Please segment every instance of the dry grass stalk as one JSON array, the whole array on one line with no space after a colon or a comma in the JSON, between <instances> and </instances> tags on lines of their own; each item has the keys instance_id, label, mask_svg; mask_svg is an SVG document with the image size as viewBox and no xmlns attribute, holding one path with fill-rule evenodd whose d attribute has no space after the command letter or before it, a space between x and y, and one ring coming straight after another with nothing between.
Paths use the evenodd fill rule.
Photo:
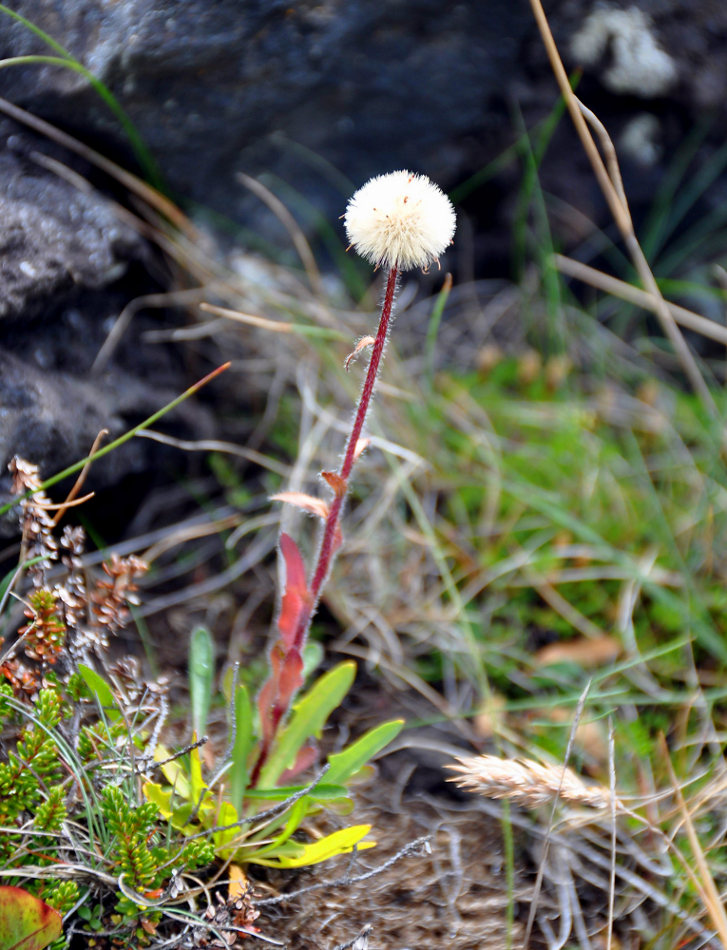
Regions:
<instances>
[{"instance_id":1,"label":"dry grass stalk","mask_svg":"<svg viewBox=\"0 0 727 950\"><path fill-rule=\"evenodd\" d=\"M489 798L506 799L528 808L535 808L559 799L570 804L581 805L600 810L610 809L615 805L620 810L621 806L608 789L597 785L587 785L568 767L546 765L527 759L520 760L505 759L490 755L457 758L459 764L446 766L460 774L450 779L462 787L470 788Z\"/></svg>"},{"instance_id":2,"label":"dry grass stalk","mask_svg":"<svg viewBox=\"0 0 727 950\"><path fill-rule=\"evenodd\" d=\"M665 335L670 341L686 375L708 412L715 418L718 414L716 404L691 351L686 343L660 290L637 238L622 183L615 148L604 126L591 110L587 109L574 93L551 31L541 0L529 0L550 61L552 69L584 149L591 163L596 178L609 207L640 280L653 303L653 311L659 320ZM588 124L595 130L606 159L602 158Z\"/></svg>"}]
</instances>

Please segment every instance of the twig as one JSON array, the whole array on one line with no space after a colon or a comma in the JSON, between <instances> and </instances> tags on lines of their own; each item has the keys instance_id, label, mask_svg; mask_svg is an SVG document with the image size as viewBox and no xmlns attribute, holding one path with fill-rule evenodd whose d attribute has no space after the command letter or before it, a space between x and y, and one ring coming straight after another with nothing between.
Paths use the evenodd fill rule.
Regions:
<instances>
[{"instance_id":1,"label":"twig","mask_svg":"<svg viewBox=\"0 0 727 950\"><path fill-rule=\"evenodd\" d=\"M270 906L294 900L303 895L316 890L327 889L337 886L359 883L377 876L403 858L421 849L427 849L432 836L426 835L418 838L406 845L395 854L380 865L368 871L353 877L346 877L332 881L318 882L295 891L275 897L255 901L255 907Z\"/></svg>"}]
</instances>

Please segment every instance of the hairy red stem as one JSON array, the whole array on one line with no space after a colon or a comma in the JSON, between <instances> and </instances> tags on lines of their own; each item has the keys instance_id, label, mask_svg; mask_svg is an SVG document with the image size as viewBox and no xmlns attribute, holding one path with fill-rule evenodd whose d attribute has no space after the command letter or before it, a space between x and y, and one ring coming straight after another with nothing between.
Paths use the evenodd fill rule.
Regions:
<instances>
[{"instance_id":1,"label":"hairy red stem","mask_svg":"<svg viewBox=\"0 0 727 950\"><path fill-rule=\"evenodd\" d=\"M325 522L316 564L311 581L309 602L302 610L293 640L294 648L301 653L320 596L320 592L330 570L335 551L334 543L347 489L347 485L356 457L356 448L361 435L374 388L389 329L398 273L397 268L390 268L377 335L373 347L356 414L338 477L341 489L336 491ZM271 741L264 742L251 776L251 787L255 787L269 754ZM271 716L274 736L282 719L287 712L287 706L278 699L274 703Z\"/></svg>"},{"instance_id":2,"label":"hairy red stem","mask_svg":"<svg viewBox=\"0 0 727 950\"><path fill-rule=\"evenodd\" d=\"M312 617L318 603L321 589L329 573L333 558L334 539L340 518L348 482L356 456L356 447L360 439L376 380L389 328L398 272L397 268L391 268L388 278L377 335L373 347L352 430L350 434L339 476L344 486L344 491L336 494L332 501L324 527L316 565L310 586L311 602L301 616L295 635L294 644L301 650L308 631Z\"/></svg>"}]
</instances>

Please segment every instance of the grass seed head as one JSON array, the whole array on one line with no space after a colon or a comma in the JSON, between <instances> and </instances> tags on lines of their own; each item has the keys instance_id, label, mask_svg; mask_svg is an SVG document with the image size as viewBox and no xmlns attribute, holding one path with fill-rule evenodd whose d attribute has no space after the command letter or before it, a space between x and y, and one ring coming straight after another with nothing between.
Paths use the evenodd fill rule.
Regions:
<instances>
[{"instance_id":1,"label":"grass seed head","mask_svg":"<svg viewBox=\"0 0 727 950\"><path fill-rule=\"evenodd\" d=\"M402 170L374 177L360 188L349 201L344 218L344 222L348 238L357 253L376 266L408 270L419 267L426 268L440 256L452 241L456 225L455 212L448 198L437 185L424 176Z\"/></svg>"},{"instance_id":2,"label":"grass seed head","mask_svg":"<svg viewBox=\"0 0 727 950\"><path fill-rule=\"evenodd\" d=\"M559 799L569 804L586 806L597 809L605 809L611 806L611 792L600 785L586 785L571 769L543 764L530 760L503 759L491 754L472 757L458 757L458 764L447 767L461 774L450 779L462 787L466 787L478 792L486 797L511 800L522 806L533 808Z\"/></svg>"}]
</instances>

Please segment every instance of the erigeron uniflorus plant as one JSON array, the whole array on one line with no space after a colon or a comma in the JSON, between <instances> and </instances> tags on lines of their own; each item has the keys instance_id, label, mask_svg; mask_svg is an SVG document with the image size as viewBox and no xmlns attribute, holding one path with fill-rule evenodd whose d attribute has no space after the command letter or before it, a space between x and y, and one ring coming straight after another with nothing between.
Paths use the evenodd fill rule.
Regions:
<instances>
[{"instance_id":1,"label":"erigeron uniflorus plant","mask_svg":"<svg viewBox=\"0 0 727 950\"><path fill-rule=\"evenodd\" d=\"M315 566L308 580L298 548L288 535L281 535L280 546L286 569L286 584L278 620L279 637L273 645L270 654L271 673L258 698L262 736L260 753L253 772L253 783L262 770L279 727L302 683L303 673L302 649L336 552L341 543L340 521L353 466L363 447L361 437L389 331L397 282L400 272L418 268L427 270L451 244L456 225L455 212L449 200L439 187L424 176L402 170L372 178L350 198L343 220L350 246L377 268L385 268L388 274L377 334L359 344L356 353L368 343L372 348L368 367L340 471L321 473L334 494L329 502L295 493L281 493L277 498L297 504L323 518L323 527Z\"/></svg>"}]
</instances>

